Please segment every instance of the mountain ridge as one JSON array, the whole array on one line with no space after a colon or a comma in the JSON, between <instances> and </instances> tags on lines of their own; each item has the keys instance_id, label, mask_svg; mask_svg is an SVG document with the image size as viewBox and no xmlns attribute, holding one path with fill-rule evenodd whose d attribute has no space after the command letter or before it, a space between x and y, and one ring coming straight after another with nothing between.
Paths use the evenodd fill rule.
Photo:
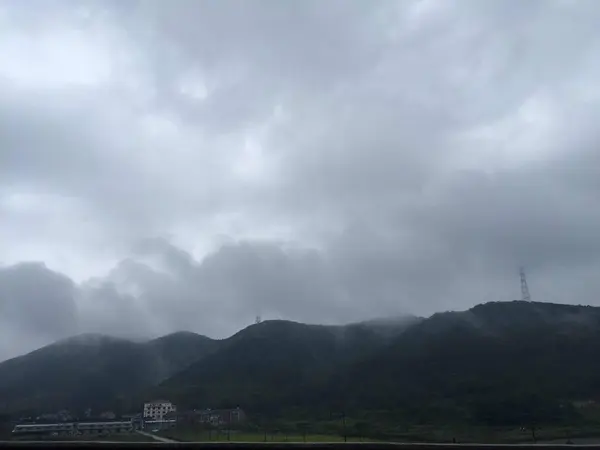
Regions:
<instances>
[{"instance_id":1,"label":"mountain ridge","mask_svg":"<svg viewBox=\"0 0 600 450\"><path fill-rule=\"evenodd\" d=\"M144 386L151 386L185 367L210 350L211 339L194 334L187 336L187 345L175 352L169 344L173 338L180 340L180 335L167 335L155 340L140 342L93 333L74 336L0 363L0 410L26 409L45 404L45 409L83 408L89 404L102 404L113 398Z\"/></svg>"},{"instance_id":2,"label":"mountain ridge","mask_svg":"<svg viewBox=\"0 0 600 450\"><path fill-rule=\"evenodd\" d=\"M600 398L600 327L600 307L514 301L479 304L466 310L437 313L429 317L367 321L340 326L303 324L298 322L274 320L251 325L224 339L216 340L195 333L181 332L137 344L95 337L90 340L101 342L99 354L107 364L95 366L75 350L87 347L75 345L72 353L79 362L73 367L72 357L51 354L46 362L58 374L82 366L86 367L87 382L73 385L87 388L77 390L71 387L53 398L51 386L45 386L48 404L56 404L65 397L91 402L82 392L98 390L105 396L121 394L132 386L140 389L126 403L131 407L152 396L168 398L183 408L215 408L240 406L252 414L275 417L311 415L343 410L361 416L376 411L386 411L400 421L459 421L463 423L517 424L527 420L552 421L572 420L577 415L569 406L574 399ZM34 356L36 370L9 370L15 383L10 392L25 392L22 381L39 386L41 349ZM107 367L129 373L129 382L106 386ZM3 362L0 366L0 400L6 390L6 367ZM143 367L154 377L142 378L137 366ZM166 370L157 370L162 363Z\"/></svg>"}]
</instances>

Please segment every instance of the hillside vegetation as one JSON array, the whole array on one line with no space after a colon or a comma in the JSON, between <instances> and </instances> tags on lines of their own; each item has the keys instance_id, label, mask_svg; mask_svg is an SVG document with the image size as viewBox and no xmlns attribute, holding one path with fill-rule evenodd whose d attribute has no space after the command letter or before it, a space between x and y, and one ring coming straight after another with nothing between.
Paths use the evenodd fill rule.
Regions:
<instances>
[{"instance_id":1,"label":"hillside vegetation","mask_svg":"<svg viewBox=\"0 0 600 450\"><path fill-rule=\"evenodd\" d=\"M156 396L168 398L183 408L216 408L241 406L252 418L331 419L332 415L342 413L357 420L371 420L411 424L470 424L474 426L513 426L538 423L568 424L587 420L573 405L576 401L600 399L600 308L516 301L479 305L467 311L436 314L426 319L408 318L360 323L344 326L309 325L286 321L268 321L251 326L224 340L214 340L191 333L178 333L141 344L102 336L74 338L0 364L0 400L4 409L33 408L46 409L114 402L117 397L129 408L138 408L141 400Z\"/></svg>"}]
</instances>

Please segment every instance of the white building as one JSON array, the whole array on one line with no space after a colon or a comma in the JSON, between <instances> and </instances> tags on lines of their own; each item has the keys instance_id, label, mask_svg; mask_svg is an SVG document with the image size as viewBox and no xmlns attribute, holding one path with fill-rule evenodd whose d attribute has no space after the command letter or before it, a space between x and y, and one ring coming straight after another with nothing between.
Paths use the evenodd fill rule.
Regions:
<instances>
[{"instance_id":1,"label":"white building","mask_svg":"<svg viewBox=\"0 0 600 450\"><path fill-rule=\"evenodd\" d=\"M143 415L144 419L163 420L165 415L170 412L176 411L176 407L170 401L162 400L158 400L150 402L144 404L144 408Z\"/></svg>"}]
</instances>

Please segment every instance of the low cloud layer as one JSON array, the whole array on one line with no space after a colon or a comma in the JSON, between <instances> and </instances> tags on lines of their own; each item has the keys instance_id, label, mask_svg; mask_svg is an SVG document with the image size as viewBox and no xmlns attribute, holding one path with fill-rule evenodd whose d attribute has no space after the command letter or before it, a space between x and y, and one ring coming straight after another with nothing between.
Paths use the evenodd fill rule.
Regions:
<instances>
[{"instance_id":1,"label":"low cloud layer","mask_svg":"<svg viewBox=\"0 0 600 450\"><path fill-rule=\"evenodd\" d=\"M426 315L439 310L467 308L479 302L519 298L518 268L525 265L533 300L599 305L600 217L600 155L596 125L600 116L599 7L595 1L349 1L257 2L67 1L36 2L36 7L9 0L0 4L0 359L72 334L90 331L145 338L185 328L220 338L261 317L335 323L406 313Z\"/></svg>"}]
</instances>

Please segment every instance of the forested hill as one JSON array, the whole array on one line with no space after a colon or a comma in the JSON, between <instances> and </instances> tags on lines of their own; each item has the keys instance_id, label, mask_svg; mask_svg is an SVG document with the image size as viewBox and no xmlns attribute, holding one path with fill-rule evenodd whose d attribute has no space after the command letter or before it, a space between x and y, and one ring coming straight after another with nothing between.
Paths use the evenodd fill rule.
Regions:
<instances>
[{"instance_id":1,"label":"forested hill","mask_svg":"<svg viewBox=\"0 0 600 450\"><path fill-rule=\"evenodd\" d=\"M104 337L68 340L0 364L0 397L4 407L23 407L55 408L129 395L131 408L151 396L167 397L183 408L213 408L241 406L250 414L271 417L328 415L331 411L342 411L355 416L382 414L404 422L450 422L513 425L528 422L561 422L578 420L578 411L571 406L577 401L600 399L600 308L517 301L482 304L463 312L438 313L426 319L410 318L366 322L343 326L308 325L289 321L268 321L253 325L226 339L217 341L191 333L179 333L141 344Z\"/></svg>"},{"instance_id":2,"label":"forested hill","mask_svg":"<svg viewBox=\"0 0 600 450\"><path fill-rule=\"evenodd\" d=\"M114 407L114 399L156 384L192 363L214 349L216 341L193 333L176 333L142 343L96 334L84 334L60 341L25 355L0 363L0 412L25 411L29 410L38 412L55 411L67 408L76 410L92 406Z\"/></svg>"},{"instance_id":3,"label":"forested hill","mask_svg":"<svg viewBox=\"0 0 600 450\"><path fill-rule=\"evenodd\" d=\"M389 411L407 421L449 421L512 424L535 419L543 422L570 420L575 416L572 406L573 401L600 397L600 308L516 301L483 304L463 312L440 313L422 321L415 320L392 337L361 327L342 335L327 327L314 327L286 322L266 323L245 330L228 340L219 351L201 360L163 383L159 391L189 405L244 406L259 413L278 415L304 410L311 413L343 410L359 414L370 411Z\"/></svg>"},{"instance_id":4,"label":"forested hill","mask_svg":"<svg viewBox=\"0 0 600 450\"><path fill-rule=\"evenodd\" d=\"M408 330L387 347L333 376L322 394L331 396L331 401L351 409L395 409L412 420L444 420L471 421L498 424L515 424L531 421L547 422L566 420L574 415L572 403L582 399L600 399L600 308L516 301L478 305L466 312L437 314Z\"/></svg>"},{"instance_id":5,"label":"forested hill","mask_svg":"<svg viewBox=\"0 0 600 450\"><path fill-rule=\"evenodd\" d=\"M342 326L309 325L286 321L267 321L249 327L221 342L219 350L193 364L164 382L157 391L157 395L166 395L189 407L199 407L203 405L232 406L241 405L267 413L278 414L286 410L297 395L306 395L315 386L325 382L335 371L374 354L420 320L411 316L390 321L373 321Z\"/></svg>"}]
</instances>

